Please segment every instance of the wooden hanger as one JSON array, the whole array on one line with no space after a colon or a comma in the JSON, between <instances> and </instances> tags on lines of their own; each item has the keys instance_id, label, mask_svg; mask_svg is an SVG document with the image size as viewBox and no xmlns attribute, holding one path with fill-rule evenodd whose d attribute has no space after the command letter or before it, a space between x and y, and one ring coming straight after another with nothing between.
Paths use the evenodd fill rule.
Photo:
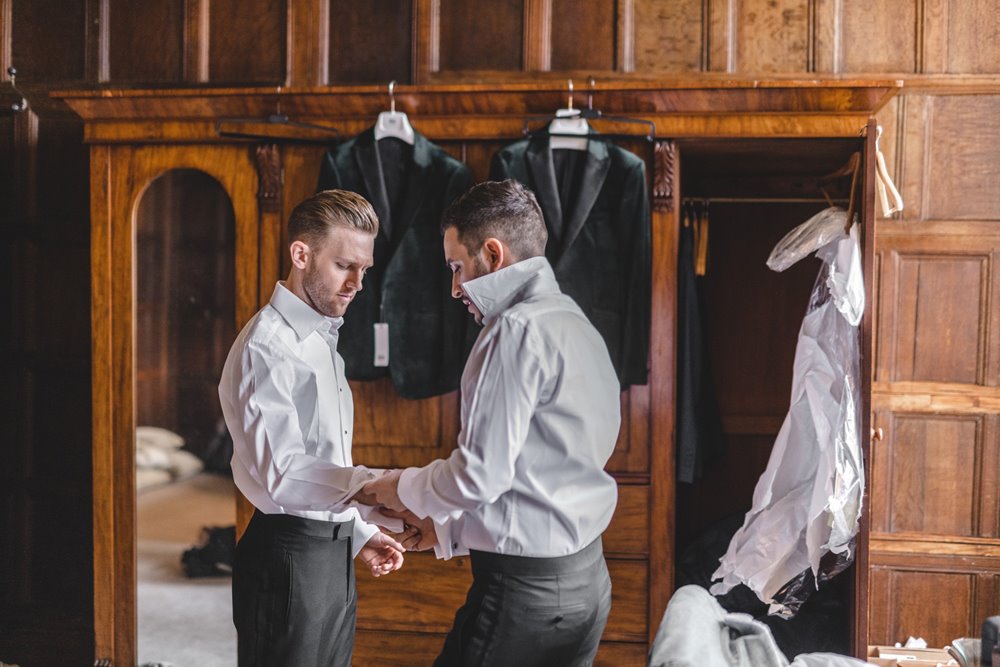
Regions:
<instances>
[{"instance_id":1,"label":"wooden hanger","mask_svg":"<svg viewBox=\"0 0 1000 667\"><path fill-rule=\"evenodd\" d=\"M860 152L854 151L851 155L846 163L836 170L818 179L819 186L827 201L833 204L823 184L847 176L851 177L847 214L847 219L845 225L845 233L849 233L852 223L855 210L856 193L860 174Z\"/></svg>"},{"instance_id":2,"label":"wooden hanger","mask_svg":"<svg viewBox=\"0 0 1000 667\"><path fill-rule=\"evenodd\" d=\"M260 140L272 143L320 144L327 145L340 139L340 133L336 128L328 126L292 120L286 115L280 112L280 97L276 102L276 111L262 118L244 117L235 117L221 118L216 121L216 133L219 137ZM314 135L319 134L319 138L300 131L305 130Z\"/></svg>"},{"instance_id":3,"label":"wooden hanger","mask_svg":"<svg viewBox=\"0 0 1000 667\"><path fill-rule=\"evenodd\" d=\"M394 79L387 85L390 99L390 110L381 112L378 116L374 129L374 135L376 141L386 138L396 138L410 145L414 145L414 131L405 113L396 111L394 92L396 83Z\"/></svg>"},{"instance_id":4,"label":"wooden hanger","mask_svg":"<svg viewBox=\"0 0 1000 667\"><path fill-rule=\"evenodd\" d=\"M652 142L656 138L655 124L651 121L629 117L604 115L600 110L593 108L593 96L596 83L594 77L589 77L588 103L586 108L573 108L574 86L572 79L568 79L567 107L556 111L554 116L536 116L525 118L523 130L524 137L551 137L549 145L553 148L569 148L586 149L586 140L640 139ZM644 135L615 133L598 133L588 123L594 120L604 120L617 123L642 125L646 131ZM538 121L547 121L546 125L540 129L530 130L530 124ZM564 146L562 141L552 143L554 139L559 137L567 139Z\"/></svg>"}]
</instances>

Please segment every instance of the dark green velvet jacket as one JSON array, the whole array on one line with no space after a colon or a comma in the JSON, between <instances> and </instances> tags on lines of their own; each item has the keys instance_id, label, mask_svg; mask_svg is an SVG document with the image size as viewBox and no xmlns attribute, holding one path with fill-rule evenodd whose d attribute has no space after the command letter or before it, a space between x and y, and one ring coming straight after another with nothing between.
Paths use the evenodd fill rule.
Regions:
<instances>
[{"instance_id":1,"label":"dark green velvet jacket","mask_svg":"<svg viewBox=\"0 0 1000 667\"><path fill-rule=\"evenodd\" d=\"M457 389L469 345L479 330L461 303L450 297L451 274L445 263L440 230L441 214L448 204L472 186L471 170L418 133L412 147L390 138L376 143L372 128L327 152L321 167L318 190L337 188L357 192L371 202L380 220L380 230L375 242L374 267L367 272L362 289L349 308L339 333L338 350L345 361L347 378L354 380L369 380L390 375L400 396L415 399L438 395ZM374 323L382 321L389 324L389 367L374 367Z\"/></svg>"},{"instance_id":2,"label":"dark green velvet jacket","mask_svg":"<svg viewBox=\"0 0 1000 667\"><path fill-rule=\"evenodd\" d=\"M651 231L644 162L631 152L604 141L591 140L586 151L550 151L547 136L517 142L500 150L493 158L491 178L497 180L510 178L519 181L535 193L543 212L549 235L546 253L562 290L575 300L605 339L622 386L647 383L651 287Z\"/></svg>"}]
</instances>

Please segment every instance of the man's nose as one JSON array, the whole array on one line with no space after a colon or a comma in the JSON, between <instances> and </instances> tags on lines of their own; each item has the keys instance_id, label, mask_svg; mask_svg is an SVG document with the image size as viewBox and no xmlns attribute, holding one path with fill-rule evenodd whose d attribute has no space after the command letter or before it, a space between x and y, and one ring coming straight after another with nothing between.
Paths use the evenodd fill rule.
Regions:
<instances>
[{"instance_id":1,"label":"man's nose","mask_svg":"<svg viewBox=\"0 0 1000 667\"><path fill-rule=\"evenodd\" d=\"M365 272L359 269L350 272L347 279L348 286L356 291L361 291L363 286L364 273Z\"/></svg>"},{"instance_id":2,"label":"man's nose","mask_svg":"<svg viewBox=\"0 0 1000 667\"><path fill-rule=\"evenodd\" d=\"M460 299L464 296L459 282L457 273L452 273L451 289L451 293L452 297L456 299Z\"/></svg>"}]
</instances>

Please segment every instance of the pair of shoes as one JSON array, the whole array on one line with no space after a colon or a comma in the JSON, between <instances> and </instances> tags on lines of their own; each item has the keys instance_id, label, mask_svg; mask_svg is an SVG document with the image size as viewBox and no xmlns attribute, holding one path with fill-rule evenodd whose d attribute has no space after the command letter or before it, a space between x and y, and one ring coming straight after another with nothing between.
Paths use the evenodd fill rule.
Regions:
<instances>
[{"instance_id":1,"label":"pair of shoes","mask_svg":"<svg viewBox=\"0 0 1000 667\"><path fill-rule=\"evenodd\" d=\"M181 559L182 566L186 575L191 578L212 576L231 575L236 543L235 532L235 525L224 527L204 527L201 532L199 543L194 547L183 552Z\"/></svg>"}]
</instances>

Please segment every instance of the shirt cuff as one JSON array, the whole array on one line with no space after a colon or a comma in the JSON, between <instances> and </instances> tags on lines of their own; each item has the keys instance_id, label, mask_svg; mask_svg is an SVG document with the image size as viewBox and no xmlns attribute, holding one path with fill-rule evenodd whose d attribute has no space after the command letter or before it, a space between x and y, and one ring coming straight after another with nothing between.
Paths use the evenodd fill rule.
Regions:
<instances>
[{"instance_id":1,"label":"shirt cuff","mask_svg":"<svg viewBox=\"0 0 1000 667\"><path fill-rule=\"evenodd\" d=\"M380 532L377 527L361 520L360 516L355 519L352 535L353 545L353 550L352 557L356 558L360 551L375 534Z\"/></svg>"},{"instance_id":2,"label":"shirt cuff","mask_svg":"<svg viewBox=\"0 0 1000 667\"><path fill-rule=\"evenodd\" d=\"M403 470L399 478L397 488L397 494L402 504L419 518L422 519L426 518L429 514L421 500L421 493L415 488L419 482L418 478L421 468L410 467Z\"/></svg>"}]
</instances>

